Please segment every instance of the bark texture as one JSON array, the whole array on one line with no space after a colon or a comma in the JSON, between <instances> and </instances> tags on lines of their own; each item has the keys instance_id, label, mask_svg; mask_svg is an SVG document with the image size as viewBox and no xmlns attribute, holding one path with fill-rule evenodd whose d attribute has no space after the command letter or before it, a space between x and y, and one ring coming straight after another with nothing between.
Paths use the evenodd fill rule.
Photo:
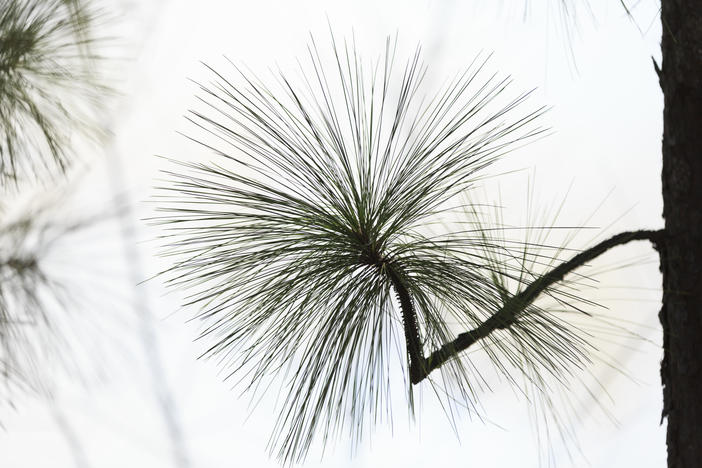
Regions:
<instances>
[{"instance_id":1,"label":"bark texture","mask_svg":"<svg viewBox=\"0 0 702 468\"><path fill-rule=\"evenodd\" d=\"M426 373L424 369L425 367L425 361L423 353L423 348L420 335L416 312L408 290L399 273L390 266L387 270L390 279L400 304L409 365L410 383L414 384L418 383Z\"/></svg>"},{"instance_id":2,"label":"bark texture","mask_svg":"<svg viewBox=\"0 0 702 468\"><path fill-rule=\"evenodd\" d=\"M702 466L702 0L662 0L662 66L659 75L664 98L663 166L662 179L666 240L661 250L661 268L663 275L663 306L660 313L664 336L664 356L661 367L664 401L663 417L668 419L667 438L669 468L689 468Z\"/></svg>"}]
</instances>

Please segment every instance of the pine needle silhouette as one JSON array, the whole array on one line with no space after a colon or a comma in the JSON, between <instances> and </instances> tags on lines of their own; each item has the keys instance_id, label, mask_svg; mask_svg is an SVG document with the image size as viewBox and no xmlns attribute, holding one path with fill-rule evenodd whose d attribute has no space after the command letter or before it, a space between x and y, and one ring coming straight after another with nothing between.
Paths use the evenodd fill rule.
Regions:
<instances>
[{"instance_id":1,"label":"pine needle silhouette","mask_svg":"<svg viewBox=\"0 0 702 468\"><path fill-rule=\"evenodd\" d=\"M70 371L72 375L85 374L78 363L91 353L73 352L95 337L84 329L91 327L90 319L72 323L73 314L86 297L73 281L46 269L45 261L65 239L98 221L96 217L65 215L60 205L69 198L53 190L54 203L31 203L24 212L17 212L24 206L15 195L58 174L63 174L74 159L78 143L98 135L97 111L102 108L109 89L101 84L97 64L101 59L95 51L99 42L94 33L102 15L82 0L0 0L0 193L0 284L0 400L12 402L13 397L32 392L44 392L51 387L50 374L58 367ZM66 218L57 221L52 211Z\"/></svg>"},{"instance_id":2,"label":"pine needle silhouette","mask_svg":"<svg viewBox=\"0 0 702 468\"><path fill-rule=\"evenodd\" d=\"M99 58L94 52L97 41L92 32L100 15L78 0L0 0L0 182L6 189L24 179L44 178L66 170L75 155L73 151L77 135L96 136L96 116L107 90L96 77L94 64Z\"/></svg>"},{"instance_id":3,"label":"pine needle silhouette","mask_svg":"<svg viewBox=\"0 0 702 468\"><path fill-rule=\"evenodd\" d=\"M29 395L49 396L53 392L55 376L68 374L77 381L85 382L101 375L105 358L101 344L110 339L119 324L114 313L115 304L120 302L113 297L111 306L104 298L115 295L106 284L116 284L104 262L110 256L96 257L95 252L104 249L105 245L93 249L98 229L105 228L104 222L115 215L109 210L95 217L72 213L61 206L69 199L65 191L51 191L51 202L37 197L29 203L21 203L23 209L13 206L13 210L0 210L0 403L14 405L14 400ZM90 256L95 257L87 266L84 259Z\"/></svg>"},{"instance_id":4,"label":"pine needle silhouette","mask_svg":"<svg viewBox=\"0 0 702 468\"><path fill-rule=\"evenodd\" d=\"M623 240L616 240L541 277L527 268L553 265L562 249L544 259L543 247L532 253L529 243L504 241L473 215L459 228L437 235L429 228L446 217L476 210L460 200L495 160L544 133L537 123L545 108L527 109L528 93L512 93L510 78L488 73L488 57L479 57L434 94L425 95L422 84L428 68L421 62L419 49L397 73L396 44L387 39L384 55L375 62L362 63L354 45L338 44L332 36L331 60L325 62L313 38L309 50L309 68L301 64L299 85L282 72L275 73L275 88L231 62L234 77L210 68L211 82L200 84L199 106L187 118L202 134L189 137L218 155L214 162L174 162L156 196L158 215L152 221L164 225L164 255L172 258L172 267L163 273L171 287L191 291L186 305L199 305L204 337L213 343L205 354L217 358L248 390L281 387L282 409L272 435L270 449L285 463L303 461L317 433L324 443L346 432L357 443L367 427L384 418L389 405L392 344L400 335L407 369L410 408L413 404L412 385L426 380L443 401L449 415L457 405L473 408L483 379L465 354L457 360L458 353L481 340L489 357L512 382L512 366L539 389L546 375L565 381L570 369L587 363L587 344L568 324L533 304L538 294L557 294L559 281L576 266ZM560 308L568 304L568 291L560 291Z\"/></svg>"}]
</instances>

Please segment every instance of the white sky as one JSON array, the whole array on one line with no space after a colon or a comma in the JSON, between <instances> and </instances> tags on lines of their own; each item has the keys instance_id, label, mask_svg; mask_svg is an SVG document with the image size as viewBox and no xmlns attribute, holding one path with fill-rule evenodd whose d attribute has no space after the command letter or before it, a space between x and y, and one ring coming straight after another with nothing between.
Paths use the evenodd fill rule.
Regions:
<instances>
[{"instance_id":1,"label":"white sky","mask_svg":"<svg viewBox=\"0 0 702 468\"><path fill-rule=\"evenodd\" d=\"M148 213L145 203L162 162L153 155L192 157L206 155L176 133L188 128L182 116L193 101L195 86L186 79L203 75L199 60L221 65L223 55L261 71L277 63L283 70L304 54L309 31L324 41L330 21L337 37L350 37L352 28L363 55L378 56L387 35L399 34L401 51L408 52L421 42L430 80L440 81L463 67L480 51L493 51L493 69L514 76L516 89L538 88L531 104L553 106L545 119L554 134L516 153L491 170L494 174L519 168L525 171L486 182L488 192L499 184L516 223L523 220L527 179L536 177L536 200L546 207L559 204L570 189L559 224L579 224L606 199L588 226L609 227L606 233L661 226L660 150L662 98L650 59L659 55L660 28L655 0L643 0L634 11L636 24L626 17L617 1L591 0L592 13L582 9L570 52L557 10L534 0L525 18L523 0L498 1L271 2L162 0L119 6L118 29L126 44L119 54L130 57L120 69L123 94L107 119L114 134L81 191L85 199L108 200L117 169L124 170L124 189L135 203L134 221ZM344 467L505 466L539 466L539 451L550 448L554 466L649 467L665 465L664 427L660 426L661 394L658 374L661 336L657 319L660 281L655 261L603 275L603 288L592 297L611 308L612 316L632 322L643 336L640 341L604 345L604 349L630 377L626 377L599 363L592 369L607 389L597 396L616 418L616 425L590 405L579 407L577 432L584 455L569 459L556 435L549 445L535 438L527 402L505 385L483 395L485 420L464 418L457 424L458 439L427 391L416 423L409 423L402 409L396 413L394 426L380 425L352 456L345 440L328 446L323 459L314 450L305 467ZM85 388L63 379L54 387L55 406L29 399L17 402L19 408L1 418L6 430L0 433L0 468L175 467L152 387L152 380L137 331L127 326L103 344L114 357L105 361L106 382ZM249 416L248 400L223 381L214 363L195 360L203 345L191 343L197 326L184 323L193 311L178 311L178 295L164 295L156 279L138 287L153 315L160 351L191 467L279 466L267 456L266 445L275 417L267 400ZM641 255L655 259L646 245L623 248L602 260L604 266ZM153 257L153 241L139 244L144 277L164 265ZM155 233L141 227L138 237L148 241ZM115 358L114 341L128 351ZM70 450L69 432L82 450Z\"/></svg>"}]
</instances>

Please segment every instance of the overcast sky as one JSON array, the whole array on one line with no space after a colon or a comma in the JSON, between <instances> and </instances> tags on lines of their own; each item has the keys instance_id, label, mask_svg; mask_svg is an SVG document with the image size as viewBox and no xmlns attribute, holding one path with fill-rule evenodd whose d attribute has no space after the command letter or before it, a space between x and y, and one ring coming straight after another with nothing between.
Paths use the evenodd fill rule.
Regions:
<instances>
[{"instance_id":1,"label":"overcast sky","mask_svg":"<svg viewBox=\"0 0 702 468\"><path fill-rule=\"evenodd\" d=\"M271 67L294 71L296 58L305 56L310 32L323 44L331 27L338 38L356 37L358 51L371 58L381 54L386 36L398 35L399 57L408 56L419 43L428 69L427 86L438 85L470 63L477 53L494 53L489 64L496 71L513 76L515 90L536 89L529 102L552 107L543 120L552 130L549 136L518 151L492 168L483 190L493 201L498 187L513 224L526 223L526 201L529 183L535 186L532 202L545 212L564 203L557 222L563 226L583 225L594 228L578 238L578 248L599 236L624 230L661 227L660 153L662 99L650 57L659 57L660 27L656 0L639 1L631 21L616 0L590 0L590 8L580 5L576 24L562 17L556 0L467 1L361 1L275 2L152 0L133 4L103 2L114 11L113 28L120 42L111 52L121 58L117 87L122 91L105 122L112 135L101 154L91 155L92 168L81 189L79 202L114 199L115 189L132 202L131 225L137 229L140 282L167 264L154 256L154 231L138 220L150 213L147 200L163 162L157 155L186 159L210 158L204 150L186 142L177 132L189 130L183 115L194 102L195 85L187 79L205 76L200 61L225 68L224 56L263 74ZM173 467L179 455L185 466L200 468L279 466L265 448L275 420L274 392L252 411L249 397L225 382L215 363L196 359L204 345L194 342L198 325L187 322L195 310L179 310L180 295L164 293L158 278L118 293L149 307L156 347L143 349L143 324L129 307L120 307L122 327L101 345L107 356L101 382L82 386L64 377L52 389L54 404L30 399L17 402L17 408L2 418L5 429L0 432L0 468ZM545 455L553 466L631 467L662 467L665 459L664 426L659 426L661 407L659 372L661 334L657 320L660 280L654 254L646 244L620 249L598 263L604 270L635 259L635 265L601 275L602 289L591 293L617 323L641 335L638 341L599 336L598 347L613 366L597 361L590 370L602 384L595 395L602 408L575 390L572 418L580 452L570 443L571 459L558 435L537 440L532 405L505 383L482 395L482 417L462 417L453 429L428 389L414 423L398 403L392 424L381 423L355 450L343 439L327 445L324 456L316 445L304 466L321 467L527 466L538 466ZM166 391L173 404L169 411L184 443L175 452L155 394ZM137 283L133 269L120 265L113 270L128 284ZM112 250L121 256L120 223L114 224ZM152 365L160 360L165 379L159 379ZM108 307L98 306L87 314L107 314Z\"/></svg>"}]
</instances>

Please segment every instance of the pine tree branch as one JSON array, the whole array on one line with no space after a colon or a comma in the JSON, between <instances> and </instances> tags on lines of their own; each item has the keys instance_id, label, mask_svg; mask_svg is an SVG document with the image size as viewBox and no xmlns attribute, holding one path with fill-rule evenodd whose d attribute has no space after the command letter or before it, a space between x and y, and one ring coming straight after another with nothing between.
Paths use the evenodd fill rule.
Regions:
<instances>
[{"instance_id":1,"label":"pine tree branch","mask_svg":"<svg viewBox=\"0 0 702 468\"><path fill-rule=\"evenodd\" d=\"M400 305L406 343L406 348L409 359L409 368L410 380L413 384L419 382L428 373L425 369L426 364L426 360L423 355L421 341L417 322L416 313L409 293L399 274L391 264L386 263L385 266L390 280L397 295Z\"/></svg>"},{"instance_id":2,"label":"pine tree branch","mask_svg":"<svg viewBox=\"0 0 702 468\"><path fill-rule=\"evenodd\" d=\"M568 261L562 263L533 282L522 291L510 298L503 307L476 328L470 331L459 334L455 340L445 344L435 351L420 365L412 375L412 383L419 383L431 373L457 354L467 349L480 340L488 336L496 330L507 328L516 322L520 313L553 284L563 279L567 274L616 246L625 244L631 241L642 240L649 240L656 246L663 241L664 231L641 230L620 233L578 254Z\"/></svg>"}]
</instances>

